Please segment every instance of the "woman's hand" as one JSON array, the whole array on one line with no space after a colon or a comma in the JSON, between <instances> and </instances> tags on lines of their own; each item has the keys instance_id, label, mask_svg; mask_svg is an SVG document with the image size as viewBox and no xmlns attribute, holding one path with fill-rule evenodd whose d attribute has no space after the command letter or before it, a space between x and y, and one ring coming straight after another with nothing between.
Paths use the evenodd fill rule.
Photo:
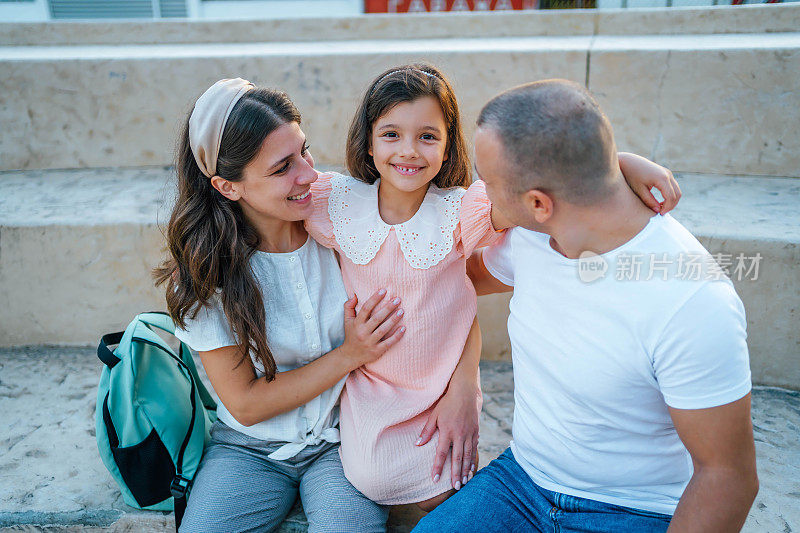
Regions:
<instances>
[{"instance_id":1,"label":"woman's hand","mask_svg":"<svg viewBox=\"0 0 800 533\"><path fill-rule=\"evenodd\" d=\"M438 428L439 436L432 473L434 482L438 482L447 456L452 446L451 469L451 484L458 491L477 469L478 453L477 449L479 438L479 416L482 405L482 397L480 389L476 384L470 386L465 383L454 387L453 383L437 403L427 421L416 444L421 445L428 443Z\"/></svg>"},{"instance_id":2,"label":"woman's hand","mask_svg":"<svg viewBox=\"0 0 800 533\"><path fill-rule=\"evenodd\" d=\"M383 302L386 295L386 289L381 289L371 296L357 313L355 309L359 299L355 295L344 304L344 319L345 341L337 350L350 362L352 370L377 359L402 338L406 328L398 325L402 318L404 310L399 307L401 302L399 297L394 298L387 302Z\"/></svg>"},{"instance_id":3,"label":"woman's hand","mask_svg":"<svg viewBox=\"0 0 800 533\"><path fill-rule=\"evenodd\" d=\"M671 171L666 168L638 155L624 152L618 154L620 168L625 179L631 188L647 206L657 213L665 214L676 206L681 197L681 190ZM658 189L665 200L659 203L651 191L652 187Z\"/></svg>"}]
</instances>

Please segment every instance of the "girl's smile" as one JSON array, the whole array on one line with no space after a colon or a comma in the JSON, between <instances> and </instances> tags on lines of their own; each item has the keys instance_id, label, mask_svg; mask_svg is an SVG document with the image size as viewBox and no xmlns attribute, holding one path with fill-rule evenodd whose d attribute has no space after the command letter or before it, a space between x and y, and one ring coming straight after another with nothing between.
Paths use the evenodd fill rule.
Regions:
<instances>
[{"instance_id":1,"label":"girl's smile","mask_svg":"<svg viewBox=\"0 0 800 533\"><path fill-rule=\"evenodd\" d=\"M381 188L388 187L407 193L425 191L428 185L437 175L447 157L446 152L448 141L444 116L439 102L433 96L426 96L409 101L398 103L377 119L373 125L369 153L372 157L376 168L381 177Z\"/></svg>"},{"instance_id":2,"label":"girl's smile","mask_svg":"<svg viewBox=\"0 0 800 533\"><path fill-rule=\"evenodd\" d=\"M395 164L393 164L394 169L398 172L403 175L409 176L417 173L424 167L407 165L403 166Z\"/></svg>"}]
</instances>

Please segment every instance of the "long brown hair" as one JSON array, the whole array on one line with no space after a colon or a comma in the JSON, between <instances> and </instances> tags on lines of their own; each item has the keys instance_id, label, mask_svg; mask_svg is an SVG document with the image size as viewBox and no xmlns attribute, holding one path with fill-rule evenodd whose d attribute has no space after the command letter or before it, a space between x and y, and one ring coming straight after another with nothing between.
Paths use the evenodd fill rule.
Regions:
<instances>
[{"instance_id":1,"label":"long brown hair","mask_svg":"<svg viewBox=\"0 0 800 533\"><path fill-rule=\"evenodd\" d=\"M349 129L346 147L346 162L348 170L355 178L370 184L374 183L380 176L369 153L373 125L383 115L397 104L428 96L435 98L441 106L447 130L447 158L432 183L441 188L464 187L471 183L469 158L465 143L457 101L455 94L449 82L437 68L427 64L411 64L389 69L381 74L370 84L357 110Z\"/></svg>"},{"instance_id":2,"label":"long brown hair","mask_svg":"<svg viewBox=\"0 0 800 533\"><path fill-rule=\"evenodd\" d=\"M198 166L190 147L187 118L180 138L176 159L178 196L167 227L166 238L170 256L152 272L157 285L166 284L166 300L169 313L178 326L186 328L186 318L195 318L201 307L213 305L212 298L219 292L223 309L231 330L243 348L241 364L246 361L251 364L250 351L263 366L267 381L273 380L277 369L266 340L266 318L262 292L250 268L250 259L259 245L259 235L247 221L238 203L221 196ZM217 163L217 175L231 182L241 181L243 169L255 158L267 136L281 125L291 122L300 123L300 115L286 93L264 88L256 88L245 93L232 109L223 131Z\"/></svg>"}]
</instances>

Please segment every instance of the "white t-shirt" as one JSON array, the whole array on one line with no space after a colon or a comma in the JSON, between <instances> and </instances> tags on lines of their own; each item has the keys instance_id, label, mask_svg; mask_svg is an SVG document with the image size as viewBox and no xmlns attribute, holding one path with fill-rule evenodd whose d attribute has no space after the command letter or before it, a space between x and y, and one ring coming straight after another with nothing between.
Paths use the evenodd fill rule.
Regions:
<instances>
[{"instance_id":1,"label":"white t-shirt","mask_svg":"<svg viewBox=\"0 0 800 533\"><path fill-rule=\"evenodd\" d=\"M549 490L603 502L672 515L693 471L690 455L679 439L667 408L698 409L722 405L743 398L751 389L744 309L729 280L718 273L706 249L680 224L668 215L654 216L640 233L616 250L585 260L570 260L552 249L549 235L518 228L511 231L502 243L484 251L484 264L497 279L515 288L510 305L508 328L512 346L515 392L512 450L517 460L537 485ZM699 273L693 265L705 265Z\"/></svg>"},{"instance_id":2,"label":"white t-shirt","mask_svg":"<svg viewBox=\"0 0 800 533\"><path fill-rule=\"evenodd\" d=\"M289 371L304 365L337 347L344 341L343 305L347 298L339 266L333 251L323 247L310 237L302 247L291 253L269 253L257 251L250 260L254 276L260 285L265 307L267 343L275 360L278 372ZM280 460L292 457L308 445L318 444L322 441L339 442L338 421L338 400L345 381L344 377L337 384L303 406L250 426L241 425L220 402L217 413L219 420L241 433L264 440L288 443L271 454L271 458ZM185 330L178 328L175 336L199 352L239 344L231 331L218 295L213 306L201 309L195 319L187 319ZM263 367L253 358L257 376L264 376Z\"/></svg>"}]
</instances>

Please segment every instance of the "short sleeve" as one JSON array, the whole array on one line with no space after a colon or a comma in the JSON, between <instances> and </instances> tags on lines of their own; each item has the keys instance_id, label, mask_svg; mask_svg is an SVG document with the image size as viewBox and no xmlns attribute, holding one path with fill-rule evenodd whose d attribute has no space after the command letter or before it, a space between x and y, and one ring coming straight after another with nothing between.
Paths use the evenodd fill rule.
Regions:
<instances>
[{"instance_id":1,"label":"short sleeve","mask_svg":"<svg viewBox=\"0 0 800 533\"><path fill-rule=\"evenodd\" d=\"M311 184L312 206L312 214L304 221L305 227L308 232L315 241L327 248L335 248L336 242L332 224L328 210L329 200L332 188L331 183L331 173L319 173L316 181Z\"/></svg>"},{"instance_id":2,"label":"short sleeve","mask_svg":"<svg viewBox=\"0 0 800 533\"><path fill-rule=\"evenodd\" d=\"M482 256L484 264L489 272L497 279L501 282L509 286L513 286L514 284L512 237L515 230L513 229L507 231L496 243L486 248L483 252Z\"/></svg>"},{"instance_id":3,"label":"short sleeve","mask_svg":"<svg viewBox=\"0 0 800 533\"><path fill-rule=\"evenodd\" d=\"M460 214L460 238L464 251L464 255L468 257L475 248L487 246L497 241L504 232L495 230L491 221L491 203L486 193L484 181L476 180L469 188L462 198Z\"/></svg>"},{"instance_id":4,"label":"short sleeve","mask_svg":"<svg viewBox=\"0 0 800 533\"><path fill-rule=\"evenodd\" d=\"M208 351L227 346L234 346L239 344L231 330L221 304L219 297L215 296L207 306L201 307L194 318L185 318L186 328L176 327L175 336L180 340L196 351Z\"/></svg>"},{"instance_id":5,"label":"short sleeve","mask_svg":"<svg viewBox=\"0 0 800 533\"><path fill-rule=\"evenodd\" d=\"M700 409L720 406L743 398L751 389L751 377L746 339L746 322L744 308L731 283L726 280L708 282L689 298L668 322L654 350L653 362L655 375L667 405L677 409Z\"/></svg>"}]
</instances>

